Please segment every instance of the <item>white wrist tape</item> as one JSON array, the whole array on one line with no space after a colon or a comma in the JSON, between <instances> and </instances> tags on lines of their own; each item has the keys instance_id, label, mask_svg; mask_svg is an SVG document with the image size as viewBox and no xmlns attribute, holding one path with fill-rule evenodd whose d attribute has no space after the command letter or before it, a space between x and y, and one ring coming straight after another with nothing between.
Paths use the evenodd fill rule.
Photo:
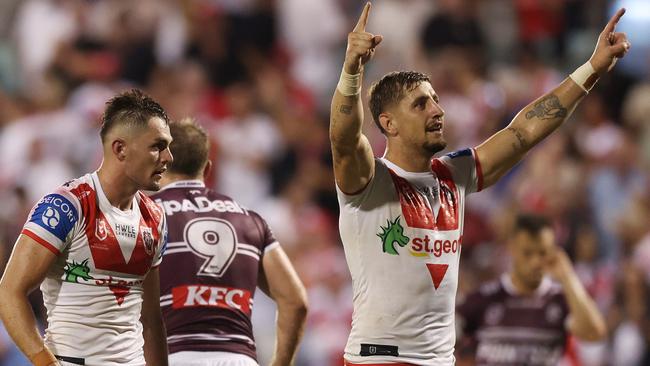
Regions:
<instances>
[{"instance_id":1,"label":"white wrist tape","mask_svg":"<svg viewBox=\"0 0 650 366\"><path fill-rule=\"evenodd\" d=\"M573 81L581 87L584 91L588 93L595 84L595 83L598 78L598 76L595 70L589 61L578 68L571 74L569 76Z\"/></svg>"},{"instance_id":2,"label":"white wrist tape","mask_svg":"<svg viewBox=\"0 0 650 366\"><path fill-rule=\"evenodd\" d=\"M339 81L337 85L337 89L342 95L347 96L355 96L360 94L361 86L361 73L350 75L343 69L341 73Z\"/></svg>"}]
</instances>

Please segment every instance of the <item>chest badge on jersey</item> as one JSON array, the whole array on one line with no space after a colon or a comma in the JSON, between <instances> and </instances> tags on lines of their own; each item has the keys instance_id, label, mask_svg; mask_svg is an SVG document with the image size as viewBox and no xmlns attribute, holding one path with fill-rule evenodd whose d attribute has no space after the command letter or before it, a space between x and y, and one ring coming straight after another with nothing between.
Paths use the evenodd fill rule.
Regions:
<instances>
[{"instance_id":1,"label":"chest badge on jersey","mask_svg":"<svg viewBox=\"0 0 650 366\"><path fill-rule=\"evenodd\" d=\"M108 235L107 224L105 219L101 218L97 218L96 223L96 227L95 234L96 238L102 241L106 239Z\"/></svg>"}]
</instances>

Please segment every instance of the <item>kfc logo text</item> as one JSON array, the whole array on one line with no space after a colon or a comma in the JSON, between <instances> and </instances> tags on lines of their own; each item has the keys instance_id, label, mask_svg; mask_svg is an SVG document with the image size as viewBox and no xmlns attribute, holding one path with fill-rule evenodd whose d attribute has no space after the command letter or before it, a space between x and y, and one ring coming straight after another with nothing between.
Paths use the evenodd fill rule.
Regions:
<instances>
[{"instance_id":1,"label":"kfc logo text","mask_svg":"<svg viewBox=\"0 0 650 366\"><path fill-rule=\"evenodd\" d=\"M213 307L217 307L238 310L250 315L251 310L250 301L251 297L251 293L246 290L235 288L200 285L178 286L172 289L172 297L173 301L172 306L175 309L200 306Z\"/></svg>"}]
</instances>

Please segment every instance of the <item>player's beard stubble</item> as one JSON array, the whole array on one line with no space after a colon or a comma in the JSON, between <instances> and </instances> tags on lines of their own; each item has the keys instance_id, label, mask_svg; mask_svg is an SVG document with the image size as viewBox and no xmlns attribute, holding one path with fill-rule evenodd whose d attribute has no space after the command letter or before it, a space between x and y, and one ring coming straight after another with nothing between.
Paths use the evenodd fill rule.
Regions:
<instances>
[{"instance_id":1,"label":"player's beard stubble","mask_svg":"<svg viewBox=\"0 0 650 366\"><path fill-rule=\"evenodd\" d=\"M443 139L445 138L441 138L440 140L433 142L425 142L422 147L423 147L424 151L428 152L432 156L445 149L447 145L447 142Z\"/></svg>"}]
</instances>

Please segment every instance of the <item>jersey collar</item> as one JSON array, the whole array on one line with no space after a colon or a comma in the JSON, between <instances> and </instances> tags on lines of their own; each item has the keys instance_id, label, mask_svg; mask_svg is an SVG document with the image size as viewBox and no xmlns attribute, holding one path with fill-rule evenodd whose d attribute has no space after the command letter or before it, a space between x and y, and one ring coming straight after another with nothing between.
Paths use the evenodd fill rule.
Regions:
<instances>
[{"instance_id":1,"label":"jersey collar","mask_svg":"<svg viewBox=\"0 0 650 366\"><path fill-rule=\"evenodd\" d=\"M520 295L518 291L513 283L511 278L510 273L502 273L500 280L503 287L506 292L511 295L516 296ZM536 290L534 291L533 296L539 297L544 295L549 292L552 286L552 280L547 276L543 276L542 280Z\"/></svg>"},{"instance_id":2,"label":"jersey collar","mask_svg":"<svg viewBox=\"0 0 650 366\"><path fill-rule=\"evenodd\" d=\"M160 191L168 189L177 188L186 188L190 187L199 188L204 188L205 186L204 182L200 180L179 180L166 185L159 190Z\"/></svg>"}]
</instances>

